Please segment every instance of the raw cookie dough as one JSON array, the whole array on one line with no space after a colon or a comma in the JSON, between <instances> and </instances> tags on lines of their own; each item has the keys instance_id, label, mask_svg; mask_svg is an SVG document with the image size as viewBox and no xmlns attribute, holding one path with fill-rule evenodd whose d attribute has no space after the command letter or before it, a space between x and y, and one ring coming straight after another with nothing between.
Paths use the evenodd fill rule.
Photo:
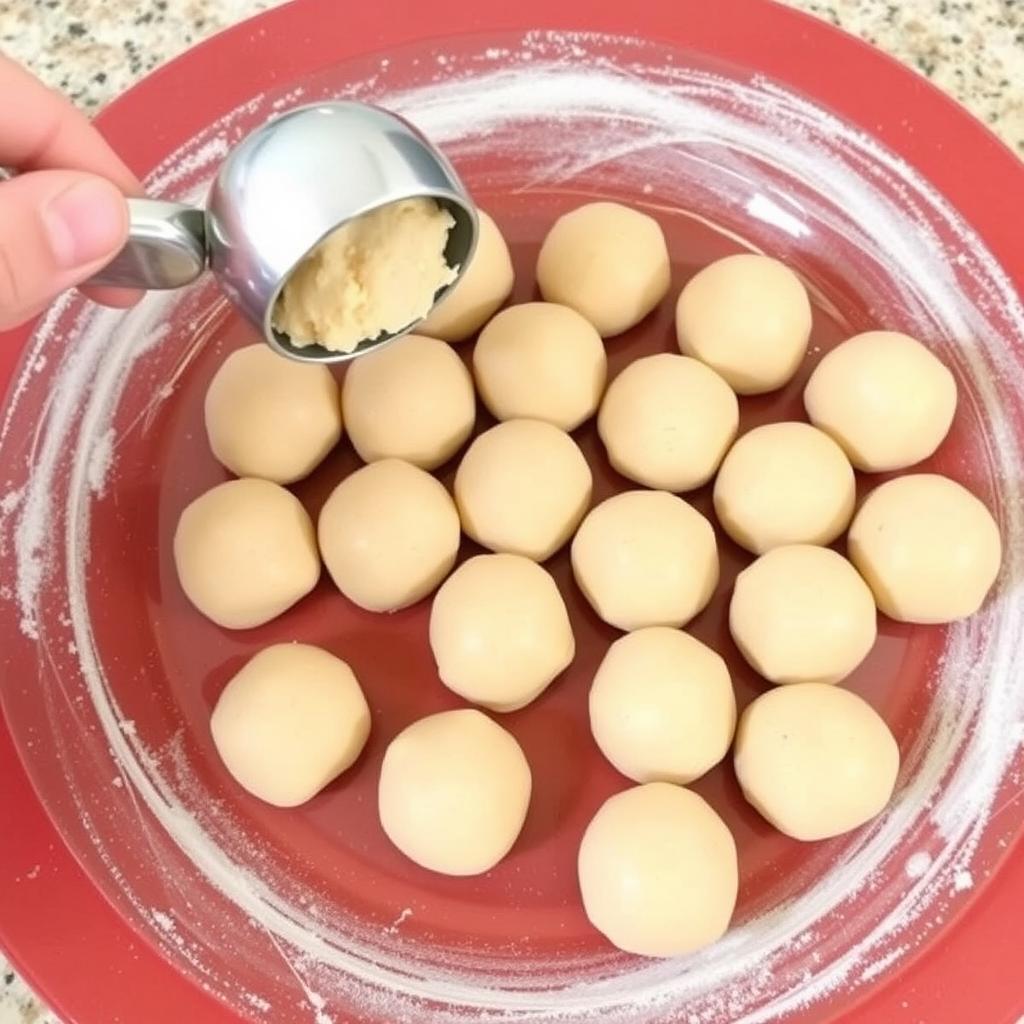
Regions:
<instances>
[{"instance_id":1,"label":"raw cookie dough","mask_svg":"<svg viewBox=\"0 0 1024 1024\"><path fill-rule=\"evenodd\" d=\"M806 352L812 323L811 308L807 293L798 276L783 263L765 256L745 253L719 259L696 274L684 287L677 303L676 322L678 344L682 353L698 358L713 368L741 395L759 394L780 388L794 376Z\"/></svg>"},{"instance_id":2,"label":"raw cookie dough","mask_svg":"<svg viewBox=\"0 0 1024 1024\"><path fill-rule=\"evenodd\" d=\"M729 623L732 636L748 663L768 681L779 684L818 682L835 683L850 674L870 652L877 634L877 618L872 592L853 566L831 549L807 545L787 545L770 550L737 576L729 611Z\"/></svg>"},{"instance_id":3,"label":"raw cookie dough","mask_svg":"<svg viewBox=\"0 0 1024 1024\"><path fill-rule=\"evenodd\" d=\"M454 502L440 482L423 470L397 459L384 459L358 469L338 484L322 508L318 523L319 546L328 572L342 593L361 608L376 612L394 611L415 603L434 590L449 573L455 562L461 536L459 517Z\"/></svg>"},{"instance_id":4,"label":"raw cookie dough","mask_svg":"<svg viewBox=\"0 0 1024 1024\"><path fill-rule=\"evenodd\" d=\"M589 320L604 338L618 335L638 323L665 297L670 284L670 261L662 229L655 219L630 207L611 202L593 202L579 207L560 217L545 236L538 258L536 273L539 290L546 301L570 306Z\"/></svg>"},{"instance_id":5,"label":"raw cookie dough","mask_svg":"<svg viewBox=\"0 0 1024 1024\"><path fill-rule=\"evenodd\" d=\"M439 589L430 612L429 639L441 680L455 693L490 710L504 712L514 711L533 701L571 662L575 653L575 643L566 608L554 579L533 561L517 555L497 554L476 556L463 563Z\"/></svg>"},{"instance_id":6,"label":"raw cookie dough","mask_svg":"<svg viewBox=\"0 0 1024 1024\"><path fill-rule=\"evenodd\" d=\"M589 695L589 710L592 733L603 754L621 773L640 783L660 781L684 784L699 778L725 757L731 743L736 723L736 705L730 675L721 656L685 632L664 627L653 627L626 634L611 645L596 673Z\"/></svg>"},{"instance_id":7,"label":"raw cookie dough","mask_svg":"<svg viewBox=\"0 0 1024 1024\"><path fill-rule=\"evenodd\" d=\"M479 229L476 249L461 277L417 329L419 333L453 343L462 341L478 331L510 295L514 282L514 270L507 245L493 219L485 212L478 208Z\"/></svg>"},{"instance_id":8,"label":"raw cookie dough","mask_svg":"<svg viewBox=\"0 0 1024 1024\"><path fill-rule=\"evenodd\" d=\"M292 270L273 309L273 328L288 335L294 347L319 344L332 351L351 352L364 340L376 339L381 333L396 334L429 314L438 291L455 281L459 271L447 264L444 255L450 229L456 224L452 215L431 198L412 198L391 203L343 224L323 240Z\"/></svg>"},{"instance_id":9,"label":"raw cookie dough","mask_svg":"<svg viewBox=\"0 0 1024 1024\"><path fill-rule=\"evenodd\" d=\"M746 799L777 829L797 840L811 841L829 838L858 827L882 811L891 798L899 767L899 751L895 740L883 719L860 697L839 687L813 683L770 690L753 701L740 718L734 754L735 770Z\"/></svg>"},{"instance_id":10,"label":"raw cookie dough","mask_svg":"<svg viewBox=\"0 0 1024 1024\"><path fill-rule=\"evenodd\" d=\"M590 504L593 477L583 454L570 436L556 427L538 420L506 420L477 437L464 455L455 478L454 493L465 534L490 550L522 555L541 563L569 541Z\"/></svg>"},{"instance_id":11,"label":"raw cookie dough","mask_svg":"<svg viewBox=\"0 0 1024 1024\"><path fill-rule=\"evenodd\" d=\"M386 835L402 853L424 868L449 875L462 876L482 874L497 864L510 850L522 828L528 808L532 782L528 762L514 737L478 710L462 709L431 715L408 726L391 741L384 755L378 791L380 821Z\"/></svg>"},{"instance_id":12,"label":"raw cookie dough","mask_svg":"<svg viewBox=\"0 0 1024 1024\"><path fill-rule=\"evenodd\" d=\"M459 356L445 341L410 334L351 362L347 370L343 387L343 405L349 437L362 460L370 462L389 457L399 458L430 471L448 460L468 438L475 421L475 398L471 376Z\"/></svg>"},{"instance_id":13,"label":"raw cookie dough","mask_svg":"<svg viewBox=\"0 0 1024 1024\"><path fill-rule=\"evenodd\" d=\"M191 502L181 514L174 537L173 550L178 576L185 594L198 610L223 628L241 629L259 626L285 611L313 589L320 575L320 563L312 522L299 500L283 487L261 479L239 479L220 484Z\"/></svg>"},{"instance_id":14,"label":"raw cookie dough","mask_svg":"<svg viewBox=\"0 0 1024 1024\"><path fill-rule=\"evenodd\" d=\"M216 372L205 395L205 424L211 449L218 461L237 476L257 477L281 484L292 483L310 474L341 438L343 429L339 387L325 365L299 363L280 356L262 342L233 351Z\"/></svg>"},{"instance_id":15,"label":"raw cookie dough","mask_svg":"<svg viewBox=\"0 0 1024 1024\"><path fill-rule=\"evenodd\" d=\"M1001 543L999 528L986 506L960 484L937 474L912 474L886 482L871 492L859 510L849 531L848 546L850 557L869 584L880 610L891 618L910 623L945 623L970 616L980 608L1000 571Z\"/></svg>"},{"instance_id":16,"label":"raw cookie dough","mask_svg":"<svg viewBox=\"0 0 1024 1024\"><path fill-rule=\"evenodd\" d=\"M677 627L684 625L708 604L720 576L715 534L708 520L683 500L666 492L638 490L615 495L592 509L579 528L570 550L576 582L598 615L610 625L626 631L657 625Z\"/></svg>"},{"instance_id":17,"label":"raw cookie dough","mask_svg":"<svg viewBox=\"0 0 1024 1024\"><path fill-rule=\"evenodd\" d=\"M499 313L481 332L473 353L473 364L477 387L486 406L497 419L529 418L543 420L567 431L572 431L596 412L604 388L607 374L607 359L603 343L595 328L575 310L555 303L532 302L513 306Z\"/></svg>"},{"instance_id":18,"label":"raw cookie dough","mask_svg":"<svg viewBox=\"0 0 1024 1024\"><path fill-rule=\"evenodd\" d=\"M610 384L600 409L597 426L612 466L629 479L652 488L674 492L688 491L700 487L712 477L737 433L739 412L736 395L719 375L695 359L663 352L636 360L625 368Z\"/></svg>"},{"instance_id":19,"label":"raw cookie dough","mask_svg":"<svg viewBox=\"0 0 1024 1024\"><path fill-rule=\"evenodd\" d=\"M835 540L850 523L856 499L854 471L842 449L825 433L803 422L778 422L757 427L741 437L724 458L714 485L714 508L720 524L735 542L758 555L778 546L799 543L826 545Z\"/></svg>"},{"instance_id":20,"label":"raw cookie dough","mask_svg":"<svg viewBox=\"0 0 1024 1024\"><path fill-rule=\"evenodd\" d=\"M724 822L698 794L661 781L630 788L609 798L598 811L585 832L579 852L578 873L585 912L591 923L615 945L626 952L653 957L670 957L689 953L715 942L727 931L738 894L738 867L735 841Z\"/></svg>"},{"instance_id":21,"label":"raw cookie dough","mask_svg":"<svg viewBox=\"0 0 1024 1024\"><path fill-rule=\"evenodd\" d=\"M303 804L354 763L364 746L370 731L370 712L356 677L346 663L323 649L306 644L283 643L268 647L253 657L229 682L217 701L211 720L211 731L215 746L228 771L244 789L263 800L282 808Z\"/></svg>"},{"instance_id":22,"label":"raw cookie dough","mask_svg":"<svg viewBox=\"0 0 1024 1024\"><path fill-rule=\"evenodd\" d=\"M872 331L852 337L827 354L812 373L804 392L804 401L810 420L840 443L856 468L872 472L889 471L908 467L933 454L948 433L956 409L957 391L955 380L948 368L922 344L907 335L891 331Z\"/></svg>"}]
</instances>

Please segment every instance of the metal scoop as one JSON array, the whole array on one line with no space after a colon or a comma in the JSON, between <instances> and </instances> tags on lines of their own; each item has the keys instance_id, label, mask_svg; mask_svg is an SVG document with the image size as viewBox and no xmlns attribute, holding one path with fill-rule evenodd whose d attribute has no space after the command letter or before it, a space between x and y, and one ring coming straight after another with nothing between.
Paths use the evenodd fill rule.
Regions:
<instances>
[{"instance_id":1,"label":"metal scoop","mask_svg":"<svg viewBox=\"0 0 1024 1024\"><path fill-rule=\"evenodd\" d=\"M298 345L271 324L275 303L289 275L317 244L342 224L385 205L408 198L432 197L454 217L443 257L461 276L476 246L477 222L476 209L450 163L412 126L391 112L356 102L328 102L297 108L276 118L249 135L230 152L213 183L205 210L158 200L130 199L130 238L121 253L89 283L148 289L174 289L191 283L209 267L234 305L260 330L268 344L281 354L301 361L340 362L372 350L415 327L365 340L352 352L331 351L318 344ZM453 284L434 295L436 305Z\"/></svg>"}]
</instances>

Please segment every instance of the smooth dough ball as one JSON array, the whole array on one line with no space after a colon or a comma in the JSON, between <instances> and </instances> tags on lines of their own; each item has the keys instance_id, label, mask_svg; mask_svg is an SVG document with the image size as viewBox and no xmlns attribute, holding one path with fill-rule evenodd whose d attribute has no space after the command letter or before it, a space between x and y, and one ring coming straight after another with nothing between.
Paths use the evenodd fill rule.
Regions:
<instances>
[{"instance_id":1,"label":"smooth dough ball","mask_svg":"<svg viewBox=\"0 0 1024 1024\"><path fill-rule=\"evenodd\" d=\"M835 683L850 674L870 652L877 635L877 615L870 589L851 564L831 549L807 545L787 545L770 550L737 576L729 612L730 631L741 652L750 665L768 681L778 684L818 682Z\"/></svg>"},{"instance_id":2,"label":"smooth dough ball","mask_svg":"<svg viewBox=\"0 0 1024 1024\"><path fill-rule=\"evenodd\" d=\"M850 523L856 499L854 471L842 449L825 433L803 422L780 422L757 427L741 437L727 454L718 472L714 489L714 507L720 524L735 542L758 555L778 546L802 543L826 546L836 539Z\"/></svg>"},{"instance_id":3,"label":"smooth dough ball","mask_svg":"<svg viewBox=\"0 0 1024 1024\"><path fill-rule=\"evenodd\" d=\"M674 495L657 491L630 491L613 496L591 510L582 523L572 543L571 556L575 580L595 611L606 623L626 631L657 625L681 627L708 604L720 576L715 534L709 522L691 506Z\"/></svg>"},{"instance_id":4,"label":"smooth dough ball","mask_svg":"<svg viewBox=\"0 0 1024 1024\"><path fill-rule=\"evenodd\" d=\"M542 420L567 431L572 431L596 412L604 389L607 373L607 359L603 343L595 328L575 310L554 303L532 302L510 307L497 315L481 332L473 353L474 372L478 389L486 406L497 419L529 418Z\"/></svg>"},{"instance_id":5,"label":"smooth dough ball","mask_svg":"<svg viewBox=\"0 0 1024 1024\"><path fill-rule=\"evenodd\" d=\"M746 799L777 829L797 840L811 841L829 838L854 829L880 813L891 798L899 768L899 749L884 720L860 697L840 687L812 683L768 691L753 701L740 717L734 753L735 770Z\"/></svg>"},{"instance_id":6,"label":"smooth dough ball","mask_svg":"<svg viewBox=\"0 0 1024 1024\"><path fill-rule=\"evenodd\" d=\"M730 675L721 656L685 632L664 627L650 627L625 635L611 645L595 676L589 695L590 724L595 740L604 755L621 773L638 782L664 781L686 784L705 774L727 754L736 724L736 705Z\"/></svg>"},{"instance_id":7,"label":"smooth dough ball","mask_svg":"<svg viewBox=\"0 0 1024 1024\"><path fill-rule=\"evenodd\" d=\"M211 381L205 400L205 426L214 457L236 476L261 478L284 485L309 475L341 438L343 429L339 389L328 367L321 364L304 364L281 357L262 342L236 350L228 356Z\"/></svg>"},{"instance_id":8,"label":"smooth dough ball","mask_svg":"<svg viewBox=\"0 0 1024 1024\"><path fill-rule=\"evenodd\" d=\"M744 395L759 394L781 388L794 376L807 350L812 322L810 301L800 278L783 263L760 254L737 254L716 261L697 273L685 286L676 305L677 343L684 354L696 357L716 370L737 393Z\"/></svg>"},{"instance_id":9,"label":"smooth dough ball","mask_svg":"<svg viewBox=\"0 0 1024 1024\"><path fill-rule=\"evenodd\" d=\"M956 381L947 367L918 341L906 335L889 331L874 331L852 337L827 354L812 373L804 392L804 403L810 420L840 443L856 468L874 473L909 467L933 454L948 433L957 405Z\"/></svg>"},{"instance_id":10,"label":"smooth dough ball","mask_svg":"<svg viewBox=\"0 0 1024 1024\"><path fill-rule=\"evenodd\" d=\"M547 559L569 540L589 506L592 489L592 475L581 450L567 433L545 422L522 419L501 423L477 437L462 459L455 478L454 492L463 528L469 537L490 550L522 555L539 562Z\"/></svg>"},{"instance_id":11,"label":"smooth dough ball","mask_svg":"<svg viewBox=\"0 0 1024 1024\"><path fill-rule=\"evenodd\" d=\"M914 474L891 480L872 491L855 517L847 539L850 557L869 584L879 609L891 618L910 623L944 623L964 618L977 611L997 578L1001 561L1001 540L998 526L986 506L960 484L937 474Z\"/></svg>"},{"instance_id":12,"label":"smooth dough ball","mask_svg":"<svg viewBox=\"0 0 1024 1024\"><path fill-rule=\"evenodd\" d=\"M394 456L427 470L438 467L454 455L470 435L475 421L475 398L471 376L456 352L442 340L409 334L356 359L348 366L343 387L343 402L349 436L358 454L366 463Z\"/></svg>"},{"instance_id":13,"label":"smooth dough ball","mask_svg":"<svg viewBox=\"0 0 1024 1024\"><path fill-rule=\"evenodd\" d=\"M602 337L606 338L622 333L642 320L666 296L670 283L670 261L663 232L655 219L630 207L611 202L594 202L579 207L559 218L546 235L539 254L536 273L538 285L545 301L570 306L592 323Z\"/></svg>"},{"instance_id":14,"label":"smooth dough ball","mask_svg":"<svg viewBox=\"0 0 1024 1024\"><path fill-rule=\"evenodd\" d=\"M514 282L514 271L508 247L493 219L478 207L479 231L476 249L463 275L424 321L416 327L419 333L453 343L462 341L478 331L491 317L511 293Z\"/></svg>"},{"instance_id":15,"label":"smooth dough ball","mask_svg":"<svg viewBox=\"0 0 1024 1024\"><path fill-rule=\"evenodd\" d=\"M666 353L640 358L626 367L612 382L601 405L597 427L613 468L629 479L649 487L674 492L688 491L704 485L714 474L738 430L739 413L736 395L719 375L695 359Z\"/></svg>"},{"instance_id":16,"label":"smooth dough ball","mask_svg":"<svg viewBox=\"0 0 1024 1024\"><path fill-rule=\"evenodd\" d=\"M355 675L345 662L319 647L297 643L283 643L268 647L256 655L230 680L217 702L210 722L215 748L232 776L246 791L280 808L303 804L354 763L365 745L370 729L370 711Z\"/></svg>"},{"instance_id":17,"label":"smooth dough ball","mask_svg":"<svg viewBox=\"0 0 1024 1024\"><path fill-rule=\"evenodd\" d=\"M528 810L532 781L528 763L515 737L477 710L461 709L431 715L408 726L390 742L383 759L378 792L380 821L386 834L401 852L422 867L444 874L462 876L482 874L497 864L510 850L522 828Z\"/></svg>"},{"instance_id":18,"label":"smooth dough ball","mask_svg":"<svg viewBox=\"0 0 1024 1024\"><path fill-rule=\"evenodd\" d=\"M594 816L583 837L578 858L579 879L585 912L590 922L616 946L629 953L654 957L671 957L693 952L718 940L728 928L738 895L738 863L734 839L724 822L699 795L680 787L660 781L625 790L609 798Z\"/></svg>"},{"instance_id":19,"label":"smooth dough ball","mask_svg":"<svg viewBox=\"0 0 1024 1024\"><path fill-rule=\"evenodd\" d=\"M566 607L552 577L535 562L514 554L479 555L464 562L443 584L434 599L429 622L429 640L442 682L456 693L470 701L498 712L514 711L533 701L571 662L575 654L575 643Z\"/></svg>"},{"instance_id":20,"label":"smooth dough ball","mask_svg":"<svg viewBox=\"0 0 1024 1024\"><path fill-rule=\"evenodd\" d=\"M357 470L338 484L322 508L318 524L319 546L329 573L341 592L358 606L376 612L394 611L415 603L434 590L449 573L455 562L461 538L460 520L454 502L441 483L425 471L398 459L384 459Z\"/></svg>"},{"instance_id":21,"label":"smooth dough ball","mask_svg":"<svg viewBox=\"0 0 1024 1024\"><path fill-rule=\"evenodd\" d=\"M300 501L282 486L263 480L241 479L220 484L191 502L180 515L173 543L175 565L184 592L200 612L222 627L236 629L252 628L275 618L311 591L319 580L320 562L312 523Z\"/></svg>"}]
</instances>

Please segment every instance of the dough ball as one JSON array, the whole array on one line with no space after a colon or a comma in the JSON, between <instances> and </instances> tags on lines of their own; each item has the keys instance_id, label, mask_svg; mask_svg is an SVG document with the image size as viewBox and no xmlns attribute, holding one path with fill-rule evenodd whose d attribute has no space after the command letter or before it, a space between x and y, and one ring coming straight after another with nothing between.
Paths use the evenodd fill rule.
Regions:
<instances>
[{"instance_id":1,"label":"dough ball","mask_svg":"<svg viewBox=\"0 0 1024 1024\"><path fill-rule=\"evenodd\" d=\"M910 467L934 453L949 431L958 399L955 378L945 365L916 339L893 331L872 331L850 338L825 356L810 376L803 399L811 422L838 440L856 468L873 473Z\"/></svg>"},{"instance_id":2,"label":"dough ball","mask_svg":"<svg viewBox=\"0 0 1024 1024\"><path fill-rule=\"evenodd\" d=\"M358 454L366 463L393 456L430 471L451 458L471 434L475 419L475 398L471 376L459 356L445 342L417 335L408 335L353 361L348 367L343 386L343 400L349 436Z\"/></svg>"},{"instance_id":3,"label":"dough ball","mask_svg":"<svg viewBox=\"0 0 1024 1024\"><path fill-rule=\"evenodd\" d=\"M339 389L328 367L318 364L304 364L281 357L262 342L236 350L229 355L211 381L205 400L205 423L210 446L215 458L236 476L257 477L284 485L309 475L341 438L343 428Z\"/></svg>"},{"instance_id":4,"label":"dough ball","mask_svg":"<svg viewBox=\"0 0 1024 1024\"><path fill-rule=\"evenodd\" d=\"M670 261L663 232L655 219L630 207L611 202L593 202L579 207L560 217L546 235L539 253L536 274L539 288L544 300L572 307L593 324L603 338L618 335L641 321L666 296L670 283Z\"/></svg>"},{"instance_id":5,"label":"dough ball","mask_svg":"<svg viewBox=\"0 0 1024 1024\"><path fill-rule=\"evenodd\" d=\"M944 623L968 617L980 608L1000 571L1001 541L998 526L985 505L961 485L941 475L913 474L892 480L876 488L865 500L851 526L848 539L849 556L869 584L879 609L891 618L910 623Z\"/></svg>"},{"instance_id":6,"label":"dough ball","mask_svg":"<svg viewBox=\"0 0 1024 1024\"><path fill-rule=\"evenodd\" d=\"M437 292L455 280L458 269L448 266L444 253L455 218L432 198L416 197L390 203L341 225L307 255L290 274L273 310L273 327L287 335L296 348L318 343L331 351L352 352L363 341L400 332L430 313Z\"/></svg>"},{"instance_id":7,"label":"dough ball","mask_svg":"<svg viewBox=\"0 0 1024 1024\"><path fill-rule=\"evenodd\" d=\"M478 207L479 230L476 250L462 276L417 329L419 333L453 343L462 341L478 331L510 295L514 282L514 271L508 247L493 219Z\"/></svg>"},{"instance_id":8,"label":"dough ball","mask_svg":"<svg viewBox=\"0 0 1024 1024\"><path fill-rule=\"evenodd\" d=\"M239 479L220 484L191 502L180 515L172 546L178 576L185 594L198 610L223 628L242 629L258 626L278 616L315 588L321 569L312 522L299 500L282 486L259 479Z\"/></svg>"},{"instance_id":9,"label":"dough ball","mask_svg":"<svg viewBox=\"0 0 1024 1024\"><path fill-rule=\"evenodd\" d=\"M268 803L281 807L294 807L307 801L355 762L364 746L370 731L370 712L355 675L345 662L319 647L297 643L282 643L262 649L230 680L217 702L210 722L215 747L229 772L244 789Z\"/></svg>"},{"instance_id":10,"label":"dough ball","mask_svg":"<svg viewBox=\"0 0 1024 1024\"><path fill-rule=\"evenodd\" d=\"M589 695L590 723L594 738L605 757L622 773L635 781L689 783L706 773L727 754L736 724L736 703L728 669L720 655L684 632L664 627L651 627L625 635L611 645L595 676Z\"/></svg>"},{"instance_id":11,"label":"dough ball","mask_svg":"<svg viewBox=\"0 0 1024 1024\"><path fill-rule=\"evenodd\" d=\"M477 710L461 709L431 715L411 724L394 738L384 754L379 785L379 815L384 832L400 851L422 867L444 874L462 876L482 874L497 864L510 850L522 828L528 810L532 781L528 763L515 737Z\"/></svg>"},{"instance_id":12,"label":"dough ball","mask_svg":"<svg viewBox=\"0 0 1024 1024\"><path fill-rule=\"evenodd\" d=\"M860 697L840 687L812 683L768 691L757 698L745 709L738 726L734 756L736 773L747 800L775 827L792 838L807 841L826 839L854 829L880 813L891 798L899 767L899 751L895 740L882 718Z\"/></svg>"},{"instance_id":13,"label":"dough ball","mask_svg":"<svg viewBox=\"0 0 1024 1024\"><path fill-rule=\"evenodd\" d=\"M649 487L674 492L688 491L702 486L712 477L737 433L739 412L736 395L718 374L693 358L664 353L641 358L630 364L611 382L598 417L598 429L613 468L629 479Z\"/></svg>"},{"instance_id":14,"label":"dough ball","mask_svg":"<svg viewBox=\"0 0 1024 1024\"><path fill-rule=\"evenodd\" d=\"M571 662L575 653L575 643L565 604L552 577L533 561L514 554L479 555L463 563L443 584L434 599L429 622L430 643L442 682L463 698L497 712L515 711L534 700Z\"/></svg>"},{"instance_id":15,"label":"dough ball","mask_svg":"<svg viewBox=\"0 0 1024 1024\"><path fill-rule=\"evenodd\" d=\"M567 431L572 431L596 412L604 388L607 374L607 360L603 343L595 328L575 310L554 303L532 302L510 307L497 315L481 333L473 352L473 364L478 389L486 406L497 419L531 418L545 421Z\"/></svg>"},{"instance_id":16,"label":"dough ball","mask_svg":"<svg viewBox=\"0 0 1024 1024\"><path fill-rule=\"evenodd\" d=\"M747 662L768 681L779 684L818 682L835 683L850 674L866 656L874 644L877 629L876 612L870 589L851 564L831 549L806 545L788 545L770 550L737 576L728 618L732 636Z\"/></svg>"},{"instance_id":17,"label":"dough ball","mask_svg":"<svg viewBox=\"0 0 1024 1024\"><path fill-rule=\"evenodd\" d=\"M856 498L854 472L842 449L825 433L803 422L780 422L757 427L739 438L720 466L714 489L714 507L720 524L735 542L758 555L778 546L803 543L827 546L849 526Z\"/></svg>"},{"instance_id":18,"label":"dough ball","mask_svg":"<svg viewBox=\"0 0 1024 1024\"><path fill-rule=\"evenodd\" d=\"M683 626L708 604L720 576L715 534L708 520L680 498L660 491L632 491L615 495L594 508L585 518L571 545L572 564L576 582L598 615L608 624L627 631L649 626Z\"/></svg>"},{"instance_id":19,"label":"dough ball","mask_svg":"<svg viewBox=\"0 0 1024 1024\"><path fill-rule=\"evenodd\" d=\"M702 798L691 791L663 782L655 782L625 790L609 798L594 816L583 837L578 858L579 879L585 912L590 922L616 946L629 953L655 957L681 956L713 943L727 931L739 891L736 845L726 824Z\"/></svg>"},{"instance_id":20,"label":"dough ball","mask_svg":"<svg viewBox=\"0 0 1024 1024\"><path fill-rule=\"evenodd\" d=\"M398 610L416 602L434 590L453 568L461 538L461 528L455 504L441 483L425 471L398 459L385 459L360 468L338 484L321 510L318 525L319 546L331 578L346 597L364 609L381 612Z\"/></svg>"},{"instance_id":21,"label":"dough ball","mask_svg":"<svg viewBox=\"0 0 1024 1024\"><path fill-rule=\"evenodd\" d=\"M543 421L520 419L501 423L477 437L464 456L455 477L454 491L464 531L473 539L490 550L522 555L543 562L569 540L589 506L592 489L592 475L581 450L567 433Z\"/></svg>"},{"instance_id":22,"label":"dough ball","mask_svg":"<svg viewBox=\"0 0 1024 1024\"><path fill-rule=\"evenodd\" d=\"M681 351L710 365L741 395L759 394L781 388L794 376L807 350L812 322L811 308L807 292L798 276L781 262L762 255L740 254L718 260L697 273L685 286L679 298L676 311L677 340Z\"/></svg>"}]
</instances>

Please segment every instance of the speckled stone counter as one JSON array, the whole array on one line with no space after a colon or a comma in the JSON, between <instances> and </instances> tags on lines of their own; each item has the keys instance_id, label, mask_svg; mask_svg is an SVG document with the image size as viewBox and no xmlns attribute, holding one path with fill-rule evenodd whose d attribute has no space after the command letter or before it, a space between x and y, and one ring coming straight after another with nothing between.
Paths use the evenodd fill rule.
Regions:
<instances>
[{"instance_id":1,"label":"speckled stone counter","mask_svg":"<svg viewBox=\"0 0 1024 1024\"><path fill-rule=\"evenodd\" d=\"M273 5L276 0L141 0L133 5L113 0L0 0L0 51L28 65L38 75L73 98L84 110L94 111L145 74L199 40L236 21ZM898 4L879 0L835 0L831 3L786 0L875 44L931 79L989 126L1012 148L1024 158L1024 4L1018 0L907 0ZM0 1024L56 1024L56 1018L41 1006L0 956Z\"/></svg>"}]
</instances>

